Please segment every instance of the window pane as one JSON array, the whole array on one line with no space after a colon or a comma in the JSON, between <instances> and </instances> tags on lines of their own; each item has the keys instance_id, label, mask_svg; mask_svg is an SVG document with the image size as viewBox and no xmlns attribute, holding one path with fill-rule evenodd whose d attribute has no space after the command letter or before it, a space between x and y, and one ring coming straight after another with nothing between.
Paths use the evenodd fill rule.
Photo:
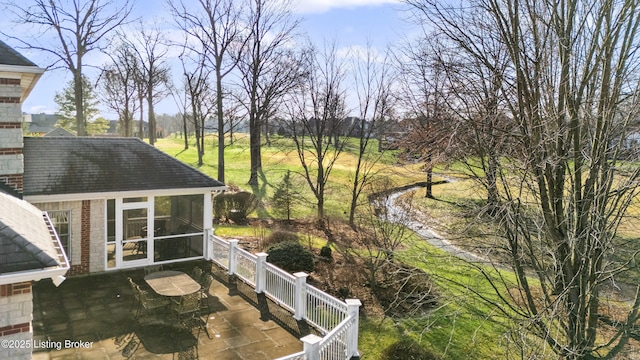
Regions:
<instances>
[{"instance_id":1,"label":"window pane","mask_svg":"<svg viewBox=\"0 0 640 360\"><path fill-rule=\"evenodd\" d=\"M116 237L115 220L115 200L110 198L107 202L107 242L114 242Z\"/></svg>"},{"instance_id":2,"label":"window pane","mask_svg":"<svg viewBox=\"0 0 640 360\"><path fill-rule=\"evenodd\" d=\"M125 198L123 199L123 203L132 203L141 202L145 202L147 201L147 197L135 197L133 198Z\"/></svg>"},{"instance_id":3,"label":"window pane","mask_svg":"<svg viewBox=\"0 0 640 360\"><path fill-rule=\"evenodd\" d=\"M70 215L70 210L60 210L58 211L49 211L48 214L57 233L64 250L69 260L71 259L70 254L70 235L69 231Z\"/></svg>"}]
</instances>

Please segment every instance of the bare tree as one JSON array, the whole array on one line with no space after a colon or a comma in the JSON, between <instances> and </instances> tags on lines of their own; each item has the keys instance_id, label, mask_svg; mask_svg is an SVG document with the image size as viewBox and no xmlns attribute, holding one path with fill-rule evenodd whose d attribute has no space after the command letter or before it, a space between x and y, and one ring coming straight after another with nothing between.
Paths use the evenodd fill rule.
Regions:
<instances>
[{"instance_id":1,"label":"bare tree","mask_svg":"<svg viewBox=\"0 0 640 360\"><path fill-rule=\"evenodd\" d=\"M130 35L121 34L122 38L127 40L131 47L137 55L140 66L140 71L138 72L139 90L139 99L142 104L143 97L146 101L148 117L149 144L155 145L157 129L155 117L154 105L169 94L170 73L167 61L168 48L166 42L166 34L158 28L157 23L147 27L140 21L135 30L135 35ZM142 114L142 105L140 109Z\"/></svg>"},{"instance_id":2,"label":"bare tree","mask_svg":"<svg viewBox=\"0 0 640 360\"><path fill-rule=\"evenodd\" d=\"M184 82L186 97L190 111L186 118L190 118L194 126L198 159L198 166L203 166L205 129L205 122L214 109L212 105L214 97L213 91L210 86L211 71L205 65L206 59L201 55L197 55L197 61L193 70L188 70L185 59L181 57L184 71Z\"/></svg>"},{"instance_id":3,"label":"bare tree","mask_svg":"<svg viewBox=\"0 0 640 360\"><path fill-rule=\"evenodd\" d=\"M374 169L382 155L381 151L371 156L370 141L376 136L377 127L392 113L392 94L390 74L391 68L387 62L388 56L380 60L372 47L368 46L363 54L355 54L353 70L355 90L358 101L359 114L357 119L358 123L354 125L353 134L358 138L357 164L354 170L349 216L349 223L353 228L358 200L363 190L373 179L376 174Z\"/></svg>"},{"instance_id":4,"label":"bare tree","mask_svg":"<svg viewBox=\"0 0 640 360\"><path fill-rule=\"evenodd\" d=\"M95 50L102 50L101 43L102 39L119 26L125 23L131 11L131 3L126 0L121 5L114 1L90 0L86 1L34 0L27 3L23 1L9 3L9 7L14 15L16 23L29 26L31 30L40 31L40 33L33 33L31 42L26 42L13 36L8 36L23 43L28 48L45 52L53 56L55 60L49 67L54 68L62 67L70 71L73 76L76 107L76 121L77 135L86 136L86 119L84 113L82 91L83 62L85 55ZM50 37L55 37L56 41L49 41Z\"/></svg>"},{"instance_id":5,"label":"bare tree","mask_svg":"<svg viewBox=\"0 0 640 360\"><path fill-rule=\"evenodd\" d=\"M263 124L273 114L277 100L282 97L296 85L299 78L299 72L295 65L297 55L291 47L299 21L293 18L291 11L291 0L280 1L256 0L250 0L247 11L248 15L247 23L250 25L249 36L242 59L239 64L249 117L250 145L250 153L251 161L249 185L258 185L258 174L262 171L261 154L261 133Z\"/></svg>"},{"instance_id":6,"label":"bare tree","mask_svg":"<svg viewBox=\"0 0 640 360\"><path fill-rule=\"evenodd\" d=\"M403 85L401 95L407 109L404 121L405 128L401 139L397 140L397 145L403 149L402 157L410 161L425 161L426 183L425 197L432 198L433 172L434 164L445 159L452 134L451 129L452 123L447 104L450 96L446 83L446 71L437 57L438 52L434 52L427 44L416 44L403 47L398 56L399 70Z\"/></svg>"},{"instance_id":7,"label":"bare tree","mask_svg":"<svg viewBox=\"0 0 640 360\"><path fill-rule=\"evenodd\" d=\"M637 149L627 148L628 132L639 114L638 51L638 32L640 25L640 4L636 1L596 1L566 0L549 3L542 1L482 0L474 1L462 8L430 0L408 1L422 18L458 44L467 41L467 19L480 15L490 23L485 29L501 42L507 54L508 66L505 72L495 71L491 74L500 79L500 94L515 130L508 135L510 150L499 158L500 206L494 217L499 225L510 255L510 265L516 276L515 283L484 268L478 267L496 290L492 297L477 293L498 311L521 326L520 330L539 337L558 356L565 359L612 359L623 351L640 316L640 288L636 291L635 300L619 315L608 313L603 294L604 286L632 266L636 252L626 259L614 260L610 255L619 251L616 237L620 223L628 214L629 205L639 192L640 170L637 165L626 162L629 150L637 160ZM488 70L493 59L470 46L460 48L484 62Z\"/></svg>"},{"instance_id":8,"label":"bare tree","mask_svg":"<svg viewBox=\"0 0 640 360\"><path fill-rule=\"evenodd\" d=\"M224 101L227 94L224 90L224 78L235 69L240 59L240 55L245 43L248 38L244 32L241 16L243 9L236 0L199 0L199 11L195 11L191 5L188 6L181 0L179 1L170 1L169 4L175 20L180 28L199 41L201 50L208 62L214 69L216 86L216 108L218 139L218 181L225 182L225 160L224 156L225 144L225 118Z\"/></svg>"},{"instance_id":9,"label":"bare tree","mask_svg":"<svg viewBox=\"0 0 640 360\"><path fill-rule=\"evenodd\" d=\"M136 98L138 87L135 73L139 70L138 57L128 43L115 40L117 45L112 48L110 55L112 62L106 66L101 75L100 81L102 90L101 95L103 101L107 106L118 114L118 120L119 132L126 137L130 137L133 135L134 115L138 109L137 98Z\"/></svg>"},{"instance_id":10,"label":"bare tree","mask_svg":"<svg viewBox=\"0 0 640 360\"><path fill-rule=\"evenodd\" d=\"M324 53L320 53L314 49L310 50L307 56L307 74L298 88L298 93L293 95L288 104L288 123L304 173L305 179L317 201L317 217L319 222L324 221L325 215L324 210L326 189L332 169L340 155L343 151L348 137L344 136L340 138L338 143L334 144L334 134L341 132L347 116L346 103L346 91L344 86L345 76L345 66L337 54L337 47L334 43L325 49Z\"/></svg>"}]
</instances>

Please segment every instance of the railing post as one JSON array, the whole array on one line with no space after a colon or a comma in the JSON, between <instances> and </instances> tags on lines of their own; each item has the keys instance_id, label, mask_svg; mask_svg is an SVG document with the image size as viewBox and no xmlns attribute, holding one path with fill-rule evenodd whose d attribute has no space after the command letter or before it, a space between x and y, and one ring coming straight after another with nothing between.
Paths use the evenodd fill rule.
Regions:
<instances>
[{"instance_id":1,"label":"railing post","mask_svg":"<svg viewBox=\"0 0 640 360\"><path fill-rule=\"evenodd\" d=\"M309 274L302 272L298 272L293 274L295 278L295 289L294 308L295 310L294 315L294 319L299 320L303 320L306 316L306 307L307 303L306 294L306 281Z\"/></svg>"},{"instance_id":2,"label":"railing post","mask_svg":"<svg viewBox=\"0 0 640 360\"><path fill-rule=\"evenodd\" d=\"M265 292L266 286L266 262L268 254L263 252L256 254L257 258L256 263L255 284L255 293L261 293Z\"/></svg>"},{"instance_id":3,"label":"railing post","mask_svg":"<svg viewBox=\"0 0 640 360\"><path fill-rule=\"evenodd\" d=\"M207 252L207 260L211 261L212 259L213 261L213 235L216 229L212 228L208 228L210 229L205 229L205 241Z\"/></svg>"},{"instance_id":4,"label":"railing post","mask_svg":"<svg viewBox=\"0 0 640 360\"><path fill-rule=\"evenodd\" d=\"M234 239L228 241L230 245L229 248L228 268L228 274L231 275L235 275L236 273L236 267L237 261L236 254L239 241L240 240Z\"/></svg>"},{"instance_id":5,"label":"railing post","mask_svg":"<svg viewBox=\"0 0 640 360\"><path fill-rule=\"evenodd\" d=\"M349 330L347 335L348 349L350 353L348 354L350 359L361 357L358 350L358 343L359 321L359 309L362 304L359 299L346 299L345 301L347 305L347 313L349 317L354 316L354 324Z\"/></svg>"},{"instance_id":6,"label":"railing post","mask_svg":"<svg viewBox=\"0 0 640 360\"><path fill-rule=\"evenodd\" d=\"M310 334L300 339L303 343L303 350L305 354L305 360L320 360L320 343L322 340L322 338L314 334Z\"/></svg>"}]
</instances>

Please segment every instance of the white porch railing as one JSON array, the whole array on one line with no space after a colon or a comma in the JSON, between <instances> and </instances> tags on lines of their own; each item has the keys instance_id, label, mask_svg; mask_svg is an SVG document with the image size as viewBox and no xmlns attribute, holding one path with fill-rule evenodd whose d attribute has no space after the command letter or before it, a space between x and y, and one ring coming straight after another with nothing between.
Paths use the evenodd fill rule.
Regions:
<instances>
[{"instance_id":1,"label":"white porch railing","mask_svg":"<svg viewBox=\"0 0 640 360\"><path fill-rule=\"evenodd\" d=\"M277 360L347 360L359 357L358 348L358 326L360 301L356 299L340 300L306 283L307 274L303 272L291 274L267 262L267 253L252 254L238 247L238 240L227 241L209 233L209 256L213 262L227 271L229 275L234 275L254 288L257 293L263 293L278 304L292 313L295 320L303 320L318 330L324 336L309 335L301 338L305 348L302 352L283 357Z\"/></svg>"}]
</instances>

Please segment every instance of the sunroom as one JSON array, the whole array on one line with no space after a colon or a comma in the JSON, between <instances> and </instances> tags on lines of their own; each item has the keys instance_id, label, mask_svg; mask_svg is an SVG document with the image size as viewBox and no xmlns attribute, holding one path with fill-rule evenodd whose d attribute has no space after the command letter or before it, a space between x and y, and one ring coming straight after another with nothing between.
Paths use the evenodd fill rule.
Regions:
<instances>
[{"instance_id":1,"label":"sunroom","mask_svg":"<svg viewBox=\"0 0 640 360\"><path fill-rule=\"evenodd\" d=\"M212 229L212 195L225 190L225 185L136 138L45 137L24 139L24 199L50 214L71 264L70 274L91 273L198 259L207 256L206 234Z\"/></svg>"}]
</instances>

